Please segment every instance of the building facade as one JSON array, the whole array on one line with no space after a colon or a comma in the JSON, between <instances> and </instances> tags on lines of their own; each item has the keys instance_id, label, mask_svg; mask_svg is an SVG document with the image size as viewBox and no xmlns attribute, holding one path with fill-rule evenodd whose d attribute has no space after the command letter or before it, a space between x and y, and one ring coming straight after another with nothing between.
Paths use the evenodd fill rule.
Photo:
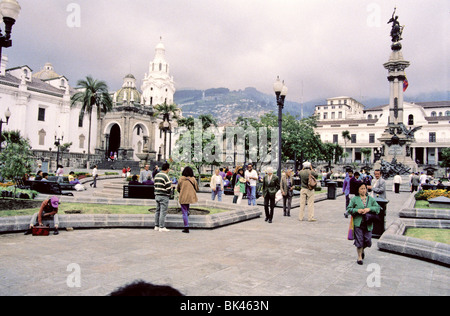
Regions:
<instances>
[{"instance_id":1,"label":"building facade","mask_svg":"<svg viewBox=\"0 0 450 316\"><path fill-rule=\"evenodd\" d=\"M373 162L375 157L375 153L381 146L379 140L389 123L389 104L367 109L359 102L350 97L327 98L327 105L316 105L315 114L318 118L318 125L315 131L320 135L322 142L337 143L347 150L348 156L345 162L362 162L366 160L361 151L362 147L372 149L371 155L367 160ZM415 141L410 147L412 159L420 165L437 165L442 160L441 155L443 149L450 147L450 101L426 102L419 102L413 103L404 101L403 108L404 125L409 129L420 128L415 134ZM342 135L343 131L349 131L351 140L345 141Z\"/></svg>"},{"instance_id":2,"label":"building facade","mask_svg":"<svg viewBox=\"0 0 450 316\"><path fill-rule=\"evenodd\" d=\"M42 163L45 170L54 171L56 166L57 147L54 142L59 139L61 144L71 144L65 152L60 154L59 164L81 169L87 165L89 126L89 119L86 114L83 120L79 119L81 105L71 107L71 97L78 91L69 84L69 80L63 75L58 74L50 63L45 64L43 68L36 72L26 65L8 68L8 58L3 55L0 72L0 115L10 110L11 116L7 125L3 125L3 131L12 130L20 131L21 135L29 140L37 162ZM169 65L165 58L165 49L163 43L159 43L156 47L155 59L150 64L150 69L143 80L142 91L138 91L136 79L132 74L125 76L122 88L110 94L113 100L113 111L101 116L100 120L93 119L91 129L91 163L101 162L111 152L116 153L121 160L139 160L137 154L145 152L154 153L154 159L163 158L164 149L174 146L176 139L169 137L172 142L169 147L160 130L161 117L154 117L154 106L165 102L172 104L175 90L173 77L169 76ZM91 117L96 118L96 112Z\"/></svg>"}]
</instances>

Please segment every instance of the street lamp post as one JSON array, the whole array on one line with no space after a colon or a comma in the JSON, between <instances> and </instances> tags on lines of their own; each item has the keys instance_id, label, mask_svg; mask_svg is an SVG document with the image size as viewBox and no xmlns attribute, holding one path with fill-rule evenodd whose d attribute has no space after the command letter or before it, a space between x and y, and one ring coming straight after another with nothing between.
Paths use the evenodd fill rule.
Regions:
<instances>
[{"instance_id":1,"label":"street lamp post","mask_svg":"<svg viewBox=\"0 0 450 316\"><path fill-rule=\"evenodd\" d=\"M282 152L282 112L284 105L285 100L288 90L286 86L285 87L284 82L285 81L281 82L279 76L278 76L273 86L276 97L278 109L278 167L277 174L279 179L281 179L281 172Z\"/></svg>"},{"instance_id":2,"label":"street lamp post","mask_svg":"<svg viewBox=\"0 0 450 316\"><path fill-rule=\"evenodd\" d=\"M12 46L12 42L11 37L12 28L16 21L20 12L21 8L19 4L16 0L2 0L0 3L0 14L3 18L3 21L5 25L5 34L3 35L0 29L0 63L1 65L2 48L7 48Z\"/></svg>"},{"instance_id":3,"label":"street lamp post","mask_svg":"<svg viewBox=\"0 0 450 316\"><path fill-rule=\"evenodd\" d=\"M10 108L8 108L5 113L5 116L6 120L4 123L3 119L0 119L0 153L2 149L1 146L2 128L3 124L9 125L8 124L10 116L11 118L11 113L9 109Z\"/></svg>"},{"instance_id":4,"label":"street lamp post","mask_svg":"<svg viewBox=\"0 0 450 316\"><path fill-rule=\"evenodd\" d=\"M55 132L55 142L54 144L57 148L57 156L56 167L58 170L59 163L59 159L60 149L61 141L63 141L64 137L63 133L60 137L57 134L57 132Z\"/></svg>"}]
</instances>

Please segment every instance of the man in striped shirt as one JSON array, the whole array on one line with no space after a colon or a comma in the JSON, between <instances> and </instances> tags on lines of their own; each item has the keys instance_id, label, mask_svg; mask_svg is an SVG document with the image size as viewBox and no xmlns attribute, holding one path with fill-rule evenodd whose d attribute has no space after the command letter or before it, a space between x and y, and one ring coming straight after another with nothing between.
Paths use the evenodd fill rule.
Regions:
<instances>
[{"instance_id":1,"label":"man in striped shirt","mask_svg":"<svg viewBox=\"0 0 450 316\"><path fill-rule=\"evenodd\" d=\"M162 165L162 171L157 174L154 179L155 195L156 204L155 223L155 230L158 231L165 232L169 231L165 226L165 219L167 214L170 196L172 188L172 183L169 178L168 174L170 170L170 166L167 162Z\"/></svg>"}]
</instances>

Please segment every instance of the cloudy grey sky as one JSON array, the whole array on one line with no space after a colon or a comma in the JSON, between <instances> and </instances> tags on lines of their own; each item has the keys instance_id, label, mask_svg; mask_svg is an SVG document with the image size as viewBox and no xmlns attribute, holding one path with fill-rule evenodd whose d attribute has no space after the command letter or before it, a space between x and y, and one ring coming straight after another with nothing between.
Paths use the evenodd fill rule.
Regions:
<instances>
[{"instance_id":1,"label":"cloudy grey sky","mask_svg":"<svg viewBox=\"0 0 450 316\"><path fill-rule=\"evenodd\" d=\"M129 1L107 0L18 0L23 9L13 29L13 47L2 50L9 58L8 68L27 64L37 72L49 61L58 73L67 77L72 85L89 75L107 82L111 90L119 89L126 74L133 73L140 85L161 35L165 44L167 57L178 90L185 88L203 89L225 87L234 90L252 86L265 93L272 93L272 85L278 74L289 88L288 100L301 101L303 89L304 101L346 95L357 98L388 98L387 72L383 67L390 54L390 27L387 23L396 5L401 25L406 25L403 36L403 55L412 65L406 70L410 86L405 97L440 91L449 91L449 24L450 2L446 0L368 0L135 0Z\"/></svg>"}]
</instances>

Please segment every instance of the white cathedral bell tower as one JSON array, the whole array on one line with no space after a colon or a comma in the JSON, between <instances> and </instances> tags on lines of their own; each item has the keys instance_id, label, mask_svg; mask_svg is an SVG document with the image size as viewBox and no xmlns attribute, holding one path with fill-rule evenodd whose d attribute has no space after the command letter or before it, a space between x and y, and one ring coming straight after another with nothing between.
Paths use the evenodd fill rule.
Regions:
<instances>
[{"instance_id":1,"label":"white cathedral bell tower","mask_svg":"<svg viewBox=\"0 0 450 316\"><path fill-rule=\"evenodd\" d=\"M165 48L161 38L160 43L156 46L154 59L149 63L149 72L145 74L141 88L142 92L142 96L141 103L151 107L159 104L173 104L175 89L173 77L170 74L170 68L169 64L166 60L165 52Z\"/></svg>"}]
</instances>

